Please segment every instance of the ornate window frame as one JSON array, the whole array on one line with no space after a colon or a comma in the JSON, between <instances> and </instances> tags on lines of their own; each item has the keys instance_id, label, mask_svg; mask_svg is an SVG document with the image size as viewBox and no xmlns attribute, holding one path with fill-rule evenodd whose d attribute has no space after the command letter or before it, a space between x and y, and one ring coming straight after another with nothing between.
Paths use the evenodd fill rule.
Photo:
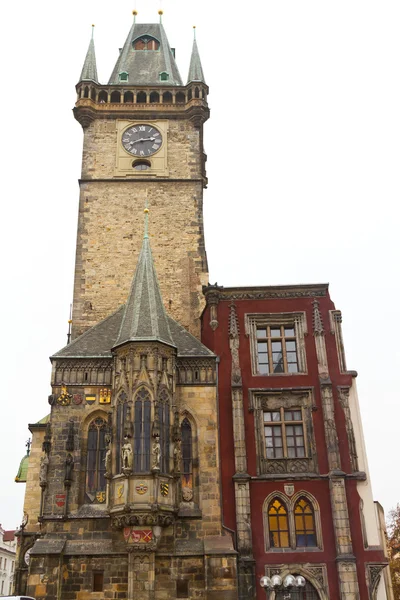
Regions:
<instances>
[{"instance_id":1,"label":"ornate window frame","mask_svg":"<svg viewBox=\"0 0 400 600\"><path fill-rule=\"evenodd\" d=\"M271 577L276 574L280 575L283 579L286 575L294 573L303 576L308 582L312 584L318 593L321 600L330 600L329 587L327 568L326 563L289 563L291 564L271 565L264 565L264 571L265 575ZM273 591L271 595L271 600L276 600L276 595Z\"/></svg>"},{"instance_id":2,"label":"ornate window frame","mask_svg":"<svg viewBox=\"0 0 400 600\"><path fill-rule=\"evenodd\" d=\"M318 472L318 466L312 414L314 407L313 388L301 388L284 390L268 389L249 389L249 411L254 413L255 436L257 459L257 475L267 477L287 477L287 474L302 476L306 474ZM302 412L306 454L305 458L291 458L287 457L270 459L266 457L264 433L264 424L263 413L268 410L281 409L290 409L301 408Z\"/></svg>"},{"instance_id":3,"label":"ornate window frame","mask_svg":"<svg viewBox=\"0 0 400 600\"><path fill-rule=\"evenodd\" d=\"M263 505L264 544L265 551L277 553L300 552L319 552L323 551L323 542L320 510L318 502L312 494L304 490L300 490L291 497L286 496L283 492L275 491L268 495L265 499ZM314 521L316 540L317 544L315 547L309 546L296 546L296 533L294 511L297 501L304 497L311 503L314 513ZM268 508L271 502L276 498L285 505L288 514L289 528L289 547L271 547L268 514Z\"/></svg>"},{"instance_id":4,"label":"ornate window frame","mask_svg":"<svg viewBox=\"0 0 400 600\"><path fill-rule=\"evenodd\" d=\"M283 313L245 313L245 332L250 338L250 343L252 374L255 376L268 377L275 376L282 377L302 375L307 373L306 351L305 344L305 337L308 333L306 316L305 312L287 312ZM264 326L273 326L271 325L290 326L294 327L296 340L298 364L298 372L294 373L278 373L262 374L258 372L257 335L257 328Z\"/></svg>"}]
</instances>

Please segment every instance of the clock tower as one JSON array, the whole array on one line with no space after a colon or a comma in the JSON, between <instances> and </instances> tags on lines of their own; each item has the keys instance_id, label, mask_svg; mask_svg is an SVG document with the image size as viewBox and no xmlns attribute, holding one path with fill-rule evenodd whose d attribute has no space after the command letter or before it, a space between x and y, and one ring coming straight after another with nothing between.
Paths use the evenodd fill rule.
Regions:
<instances>
[{"instance_id":1,"label":"clock tower","mask_svg":"<svg viewBox=\"0 0 400 600\"><path fill-rule=\"evenodd\" d=\"M134 10L134 21L107 85L101 85L98 80L94 44L91 40L78 85L74 114L84 130L82 170L81 179L73 305L73 339L117 309L126 300L131 280L132 268L138 258L141 245L142 214L146 201L151 209L153 233L151 243L162 296L169 314L198 338L200 333L200 315L203 308L202 286L208 283L208 271L203 229L203 190L207 183L203 142L203 125L209 116L207 100L208 88L205 82L196 42L194 41L187 84L183 83L175 59L175 50L170 46L160 18L160 24L137 24Z\"/></svg>"}]
</instances>

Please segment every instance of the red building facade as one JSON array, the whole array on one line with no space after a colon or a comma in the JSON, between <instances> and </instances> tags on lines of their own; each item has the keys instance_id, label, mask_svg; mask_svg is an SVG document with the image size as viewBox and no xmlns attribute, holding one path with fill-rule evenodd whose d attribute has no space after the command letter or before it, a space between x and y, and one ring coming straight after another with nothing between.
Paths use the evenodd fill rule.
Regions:
<instances>
[{"instance_id":1,"label":"red building facade","mask_svg":"<svg viewBox=\"0 0 400 600\"><path fill-rule=\"evenodd\" d=\"M301 575L307 580L307 586L291 598L363 600L388 597L381 574L387 563L377 527L359 416L355 383L356 373L346 369L341 328L341 315L330 298L327 285L288 286L253 288L225 288L214 285L204 289L207 305L203 315L202 342L219 356L218 385L221 455L221 471L224 525L236 533L241 598L265 599L265 592L258 582L263 575Z\"/></svg>"}]
</instances>

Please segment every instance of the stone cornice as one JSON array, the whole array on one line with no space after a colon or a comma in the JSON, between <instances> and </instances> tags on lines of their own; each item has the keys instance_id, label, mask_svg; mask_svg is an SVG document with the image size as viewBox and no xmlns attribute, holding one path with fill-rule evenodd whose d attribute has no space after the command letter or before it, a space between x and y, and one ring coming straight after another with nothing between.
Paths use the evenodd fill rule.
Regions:
<instances>
[{"instance_id":1,"label":"stone cornice","mask_svg":"<svg viewBox=\"0 0 400 600\"><path fill-rule=\"evenodd\" d=\"M309 284L270 286L243 287L227 288L216 285L203 286L203 292L208 304L208 296L212 296L212 302L215 302L215 296L217 295L219 301L268 299L280 298L301 298L322 297L327 295L329 284Z\"/></svg>"}]
</instances>

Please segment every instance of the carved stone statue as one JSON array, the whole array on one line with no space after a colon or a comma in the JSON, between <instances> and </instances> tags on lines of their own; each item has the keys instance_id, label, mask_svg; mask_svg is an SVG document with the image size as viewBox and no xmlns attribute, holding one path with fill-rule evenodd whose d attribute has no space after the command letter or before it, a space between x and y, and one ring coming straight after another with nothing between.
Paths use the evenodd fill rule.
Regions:
<instances>
[{"instance_id":1,"label":"carved stone statue","mask_svg":"<svg viewBox=\"0 0 400 600\"><path fill-rule=\"evenodd\" d=\"M105 463L105 477L109 479L112 475L112 451L111 440L108 441L108 446L104 461Z\"/></svg>"},{"instance_id":2,"label":"carved stone statue","mask_svg":"<svg viewBox=\"0 0 400 600\"><path fill-rule=\"evenodd\" d=\"M40 485L41 487L45 487L47 484L47 475L49 462L49 458L47 454L46 454L41 458L40 465L39 479Z\"/></svg>"},{"instance_id":3,"label":"carved stone statue","mask_svg":"<svg viewBox=\"0 0 400 600\"><path fill-rule=\"evenodd\" d=\"M154 441L152 451L153 457L153 461L152 470L160 470L161 451L160 438L157 434Z\"/></svg>"},{"instance_id":4,"label":"carved stone statue","mask_svg":"<svg viewBox=\"0 0 400 600\"><path fill-rule=\"evenodd\" d=\"M66 458L65 465L65 476L64 480L67 482L68 480L68 482L72 480L72 474L74 462L73 456L69 453L68 453Z\"/></svg>"},{"instance_id":5,"label":"carved stone statue","mask_svg":"<svg viewBox=\"0 0 400 600\"><path fill-rule=\"evenodd\" d=\"M133 459L133 455L132 446L130 442L128 437L124 437L125 441L123 446L122 447L122 466L123 472L130 472L132 469Z\"/></svg>"},{"instance_id":6,"label":"carved stone statue","mask_svg":"<svg viewBox=\"0 0 400 600\"><path fill-rule=\"evenodd\" d=\"M175 441L174 454L174 469L175 473L179 473L181 470L182 453L181 444L181 440L179 439Z\"/></svg>"}]
</instances>

